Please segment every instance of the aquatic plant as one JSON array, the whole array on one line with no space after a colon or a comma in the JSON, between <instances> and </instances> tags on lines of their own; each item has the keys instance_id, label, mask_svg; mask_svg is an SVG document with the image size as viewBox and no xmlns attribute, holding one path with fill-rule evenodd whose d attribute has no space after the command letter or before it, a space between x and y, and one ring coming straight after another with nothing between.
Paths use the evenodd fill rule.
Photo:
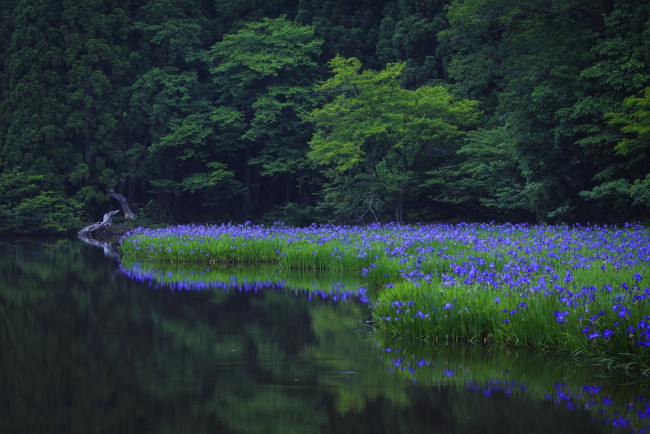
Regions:
<instances>
[{"instance_id":1,"label":"aquatic plant","mask_svg":"<svg viewBox=\"0 0 650 434\"><path fill-rule=\"evenodd\" d=\"M142 261L192 262L214 264L268 264L287 269L356 270L374 296L373 313L377 330L384 334L401 338L432 341L451 340L524 346L569 351L576 357L589 357L609 366L638 370L650 376L650 285L650 235L648 229L640 225L612 226L557 226L518 224L469 224L337 226L327 225L296 228L278 224L269 227L249 224L242 225L183 226L154 230L140 228L126 234L120 243L123 255Z\"/></svg>"}]
</instances>

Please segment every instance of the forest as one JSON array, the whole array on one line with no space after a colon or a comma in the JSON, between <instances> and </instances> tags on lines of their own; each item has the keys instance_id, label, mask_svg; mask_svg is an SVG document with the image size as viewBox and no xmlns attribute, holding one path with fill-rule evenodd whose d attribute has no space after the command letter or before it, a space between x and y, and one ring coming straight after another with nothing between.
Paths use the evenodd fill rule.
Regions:
<instances>
[{"instance_id":1,"label":"forest","mask_svg":"<svg viewBox=\"0 0 650 434\"><path fill-rule=\"evenodd\" d=\"M239 0L0 0L0 233L73 232L118 207L107 194L111 188L127 197L141 224L227 222L282 222L294 225L328 222L342 224L481 221L596 224L647 223L650 209L650 4L643 0Z\"/></svg>"}]
</instances>

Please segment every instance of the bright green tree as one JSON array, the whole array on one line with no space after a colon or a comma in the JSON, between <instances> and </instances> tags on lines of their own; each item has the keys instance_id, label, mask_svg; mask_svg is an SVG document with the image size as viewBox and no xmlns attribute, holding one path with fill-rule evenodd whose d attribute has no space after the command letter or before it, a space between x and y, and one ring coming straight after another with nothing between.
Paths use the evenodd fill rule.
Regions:
<instances>
[{"instance_id":1,"label":"bright green tree","mask_svg":"<svg viewBox=\"0 0 650 434\"><path fill-rule=\"evenodd\" d=\"M309 119L318 126L311 142L310 158L329 169L326 173L329 179L324 204L333 207L339 219L351 214L358 218L376 210L400 223L405 219L404 211L407 200L417 200L432 194L423 190L427 170L443 165L454 152L465 130L477 123L477 101L455 100L445 88L424 86L414 90L403 89L398 80L405 67L405 63L389 64L383 71L363 70L359 59L337 57L330 62L333 76L322 84L317 91L332 94L332 101L310 113Z\"/></svg>"}]
</instances>

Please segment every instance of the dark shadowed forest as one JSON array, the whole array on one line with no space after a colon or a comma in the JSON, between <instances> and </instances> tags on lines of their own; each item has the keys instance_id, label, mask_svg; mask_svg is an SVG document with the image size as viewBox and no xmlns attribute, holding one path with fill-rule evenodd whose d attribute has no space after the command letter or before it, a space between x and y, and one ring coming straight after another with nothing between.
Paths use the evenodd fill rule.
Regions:
<instances>
[{"instance_id":1,"label":"dark shadowed forest","mask_svg":"<svg viewBox=\"0 0 650 434\"><path fill-rule=\"evenodd\" d=\"M117 207L107 194L111 188L127 197L141 224L234 221L282 222L298 225L326 222L353 224L374 222L503 221L606 223L647 220L650 202L650 6L644 0L274 0L150 0L0 0L0 232L17 233L74 231Z\"/></svg>"}]
</instances>

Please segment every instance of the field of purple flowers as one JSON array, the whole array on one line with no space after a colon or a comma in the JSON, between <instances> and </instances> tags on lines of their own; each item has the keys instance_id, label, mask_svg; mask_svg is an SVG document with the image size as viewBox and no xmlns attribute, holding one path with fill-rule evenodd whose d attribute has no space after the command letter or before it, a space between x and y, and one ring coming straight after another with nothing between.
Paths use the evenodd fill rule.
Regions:
<instances>
[{"instance_id":1,"label":"field of purple flowers","mask_svg":"<svg viewBox=\"0 0 650 434\"><path fill-rule=\"evenodd\" d=\"M316 226L297 228L281 225L268 226L251 225L180 226L155 230L139 228L126 234L120 242L123 255L140 260L232 264L266 263L285 268L303 269L356 270L365 280L372 297L376 328L387 336L432 341L462 341L505 344L571 351L574 356L585 356L604 364L638 370L650 376L650 284L650 231L639 224L626 227L469 224L426 225Z\"/></svg>"}]
</instances>

